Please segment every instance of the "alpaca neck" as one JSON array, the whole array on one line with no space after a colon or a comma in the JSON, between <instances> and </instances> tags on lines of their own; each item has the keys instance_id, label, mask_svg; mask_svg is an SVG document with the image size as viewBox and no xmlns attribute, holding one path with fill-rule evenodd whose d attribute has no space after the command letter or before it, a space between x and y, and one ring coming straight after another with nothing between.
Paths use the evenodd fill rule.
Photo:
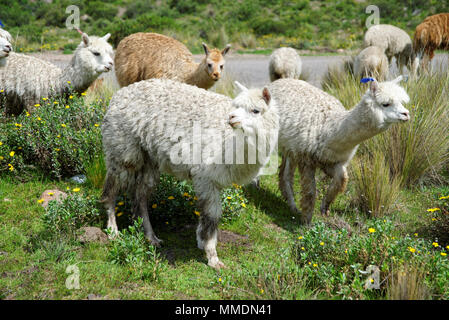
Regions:
<instances>
[{"instance_id":1,"label":"alpaca neck","mask_svg":"<svg viewBox=\"0 0 449 320\"><path fill-rule=\"evenodd\" d=\"M214 85L215 81L211 79L211 78L207 72L207 64L204 58L199 64L195 63L192 64L192 68L191 72L187 78L185 82L188 84L197 86L197 87L205 89L208 89Z\"/></svg>"},{"instance_id":2,"label":"alpaca neck","mask_svg":"<svg viewBox=\"0 0 449 320\"><path fill-rule=\"evenodd\" d=\"M95 81L98 76L98 73L91 69L78 64L76 60L76 54L70 63L67 67L63 69L60 78L60 87L62 92L68 92L71 88L76 92L80 93L86 91L91 84Z\"/></svg>"},{"instance_id":3,"label":"alpaca neck","mask_svg":"<svg viewBox=\"0 0 449 320\"><path fill-rule=\"evenodd\" d=\"M0 58L0 67L5 67L7 62L7 58Z\"/></svg>"},{"instance_id":4,"label":"alpaca neck","mask_svg":"<svg viewBox=\"0 0 449 320\"><path fill-rule=\"evenodd\" d=\"M376 121L376 117L373 115L372 106L373 101L366 94L359 103L353 109L349 110L339 122L336 131L332 133L331 143L336 143L341 150L352 150L364 141L386 130L389 126L381 126Z\"/></svg>"}]
</instances>

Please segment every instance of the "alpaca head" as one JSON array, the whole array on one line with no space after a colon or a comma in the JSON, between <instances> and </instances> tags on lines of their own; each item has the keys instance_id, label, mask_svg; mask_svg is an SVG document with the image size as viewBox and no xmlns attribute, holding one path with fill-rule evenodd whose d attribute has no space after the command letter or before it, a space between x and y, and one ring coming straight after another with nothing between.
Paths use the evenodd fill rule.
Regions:
<instances>
[{"instance_id":1,"label":"alpaca head","mask_svg":"<svg viewBox=\"0 0 449 320\"><path fill-rule=\"evenodd\" d=\"M247 134L254 134L258 133L260 129L265 130L276 128L267 128L265 121L267 119L274 121L276 126L278 121L278 117L276 105L267 88L261 89L248 89L236 81L236 84L241 90L240 94L235 97L233 101L233 105L235 108L229 115L229 124L235 129L242 129L243 132Z\"/></svg>"},{"instance_id":2,"label":"alpaca head","mask_svg":"<svg viewBox=\"0 0 449 320\"><path fill-rule=\"evenodd\" d=\"M85 32L82 35L82 40L80 44L77 48L74 55L74 65L97 76L102 73L110 71L113 66L113 50L111 45L106 41L111 37L109 33L103 37L88 36Z\"/></svg>"},{"instance_id":3,"label":"alpaca head","mask_svg":"<svg viewBox=\"0 0 449 320\"><path fill-rule=\"evenodd\" d=\"M5 65L6 63L6 59L9 55L9 54L12 50L12 46L10 42L12 40L10 35L7 31L0 28L0 67Z\"/></svg>"},{"instance_id":4,"label":"alpaca head","mask_svg":"<svg viewBox=\"0 0 449 320\"><path fill-rule=\"evenodd\" d=\"M221 51L215 48L211 50L204 42L203 44L203 48L206 56L203 61L206 67L206 71L210 78L215 81L219 80L224 67L225 62L224 57L230 49L231 45L229 44Z\"/></svg>"},{"instance_id":5,"label":"alpaca head","mask_svg":"<svg viewBox=\"0 0 449 320\"><path fill-rule=\"evenodd\" d=\"M403 103L408 103L410 99L404 88L403 88L397 84L404 78L401 76L391 81L383 82L378 83L375 79L370 83L370 87L365 97L372 103L368 103L371 109L376 126L380 129L388 128L392 124L398 122L404 122L410 120L409 112L403 105Z\"/></svg>"}]
</instances>

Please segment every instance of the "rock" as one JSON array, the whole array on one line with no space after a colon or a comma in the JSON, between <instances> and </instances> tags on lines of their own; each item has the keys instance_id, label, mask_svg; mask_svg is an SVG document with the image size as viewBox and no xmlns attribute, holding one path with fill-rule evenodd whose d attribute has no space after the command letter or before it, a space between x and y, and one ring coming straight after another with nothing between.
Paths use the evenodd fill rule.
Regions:
<instances>
[{"instance_id":1,"label":"rock","mask_svg":"<svg viewBox=\"0 0 449 320\"><path fill-rule=\"evenodd\" d=\"M85 175L81 174L70 178L70 181L74 183L80 184L84 184L85 183L87 179Z\"/></svg>"},{"instance_id":2,"label":"rock","mask_svg":"<svg viewBox=\"0 0 449 320\"><path fill-rule=\"evenodd\" d=\"M67 198L67 194L66 193L56 189L54 190L47 190L43 192L39 199L39 203L45 208L47 208L49 202L54 200L60 202L64 199Z\"/></svg>"},{"instance_id":3,"label":"rock","mask_svg":"<svg viewBox=\"0 0 449 320\"><path fill-rule=\"evenodd\" d=\"M102 299L102 296L100 295L92 294L88 294L87 299L88 300L98 300Z\"/></svg>"},{"instance_id":4,"label":"rock","mask_svg":"<svg viewBox=\"0 0 449 320\"><path fill-rule=\"evenodd\" d=\"M100 229L96 227L82 227L76 232L80 235L76 239L82 243L96 242L105 243L109 242L108 241L108 236Z\"/></svg>"}]
</instances>

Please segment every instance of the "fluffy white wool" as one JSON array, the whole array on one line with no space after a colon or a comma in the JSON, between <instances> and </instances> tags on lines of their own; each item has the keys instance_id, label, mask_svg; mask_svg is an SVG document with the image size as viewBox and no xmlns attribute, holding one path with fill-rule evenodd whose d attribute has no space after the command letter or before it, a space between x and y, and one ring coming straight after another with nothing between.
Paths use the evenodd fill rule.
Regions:
<instances>
[{"instance_id":1,"label":"fluffy white wool","mask_svg":"<svg viewBox=\"0 0 449 320\"><path fill-rule=\"evenodd\" d=\"M270 80L274 81L281 78L286 78L299 79L301 73L302 67L302 62L300 57L296 51L292 48L287 47L283 47L278 49L274 50L270 57L269 64L269 70Z\"/></svg>"},{"instance_id":2,"label":"fluffy white wool","mask_svg":"<svg viewBox=\"0 0 449 320\"><path fill-rule=\"evenodd\" d=\"M12 50L12 46L11 43L12 39L10 34L5 30L1 28L0 29L0 68L5 66L7 62L7 58Z\"/></svg>"},{"instance_id":3,"label":"fluffy white wool","mask_svg":"<svg viewBox=\"0 0 449 320\"><path fill-rule=\"evenodd\" d=\"M106 42L110 36L109 34L103 37L90 37L83 33L81 42L75 51L72 59L69 65L65 68L61 69L52 64L37 58L27 55L12 53L8 59L8 63L5 68L0 69L0 87L4 90L7 99L6 106L6 111L11 114L19 114L25 109L31 111L34 105L38 103L42 97L47 97L53 95L59 95L67 93L71 87L76 92L83 92L96 80L101 73L111 70L113 65L113 51L112 46Z\"/></svg>"},{"instance_id":4,"label":"fluffy white wool","mask_svg":"<svg viewBox=\"0 0 449 320\"><path fill-rule=\"evenodd\" d=\"M180 179L191 179L198 197L201 217L197 232L198 246L205 249L211 267L219 268L223 264L218 260L215 248L217 226L221 214L220 189L233 183L244 184L250 182L266 162L277 141L278 121L277 106L267 90L245 90L234 99L185 84L166 79L152 79L138 82L119 90L112 98L102 126L103 141L107 170L106 180L103 192L103 200L106 204L109 216L108 227L116 231L114 211L116 197L121 190L127 190L128 195L134 195L135 206L143 219L146 237L156 245L161 241L155 236L148 218L147 200L159 181L159 174L163 172L171 174ZM241 156L240 148L235 151L232 146L235 137L241 136L243 132L248 139L244 143L246 150L256 144L267 146L268 152L259 154L259 159L252 164L245 152L240 165L237 161L227 162L230 153L231 159ZM186 150L183 156L178 155L182 150Z\"/></svg>"},{"instance_id":5,"label":"fluffy white wool","mask_svg":"<svg viewBox=\"0 0 449 320\"><path fill-rule=\"evenodd\" d=\"M361 51L356 57L354 61L354 73L356 76L363 77L367 76L374 77L379 80L386 80L388 73L388 61L387 57L382 49L376 46L369 46Z\"/></svg>"},{"instance_id":6,"label":"fluffy white wool","mask_svg":"<svg viewBox=\"0 0 449 320\"><path fill-rule=\"evenodd\" d=\"M399 70L401 71L404 66L415 68L414 64L415 62L415 55L413 49L412 41L409 35L403 30L392 25L384 24L371 26L364 35L364 47L372 46L376 46L383 49L391 64L392 57L396 57Z\"/></svg>"},{"instance_id":7,"label":"fluffy white wool","mask_svg":"<svg viewBox=\"0 0 449 320\"><path fill-rule=\"evenodd\" d=\"M338 193L345 189L347 178L346 166L354 155L360 143L389 128L392 123L409 120L408 110L401 104L410 100L404 89L397 84L403 77L399 77L393 81L380 83L376 81L370 83L370 87L357 105L348 111L337 99L304 81L289 79L280 79L270 84L268 88L278 105L280 116L279 147L283 156L280 174L280 186L283 196L287 199L289 206L293 212L297 210L294 198L293 185L294 172L297 166L301 173L302 194L301 205L303 223L310 223L313 211L316 193L314 176L316 168L320 168L333 179L326 195L322 202L321 211L325 214Z\"/></svg>"}]
</instances>

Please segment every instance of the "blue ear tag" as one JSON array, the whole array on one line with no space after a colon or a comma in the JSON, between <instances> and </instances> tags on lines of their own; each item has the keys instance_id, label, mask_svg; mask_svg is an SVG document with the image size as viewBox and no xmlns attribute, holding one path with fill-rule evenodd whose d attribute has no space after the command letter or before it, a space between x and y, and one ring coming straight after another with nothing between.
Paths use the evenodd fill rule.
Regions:
<instances>
[{"instance_id":1,"label":"blue ear tag","mask_svg":"<svg viewBox=\"0 0 449 320\"><path fill-rule=\"evenodd\" d=\"M4 25L0 19L0 25L3 29L4 27Z\"/></svg>"},{"instance_id":2,"label":"blue ear tag","mask_svg":"<svg viewBox=\"0 0 449 320\"><path fill-rule=\"evenodd\" d=\"M371 81L375 81L375 79L370 77L366 78L363 78L359 81L362 83L366 83Z\"/></svg>"}]
</instances>

